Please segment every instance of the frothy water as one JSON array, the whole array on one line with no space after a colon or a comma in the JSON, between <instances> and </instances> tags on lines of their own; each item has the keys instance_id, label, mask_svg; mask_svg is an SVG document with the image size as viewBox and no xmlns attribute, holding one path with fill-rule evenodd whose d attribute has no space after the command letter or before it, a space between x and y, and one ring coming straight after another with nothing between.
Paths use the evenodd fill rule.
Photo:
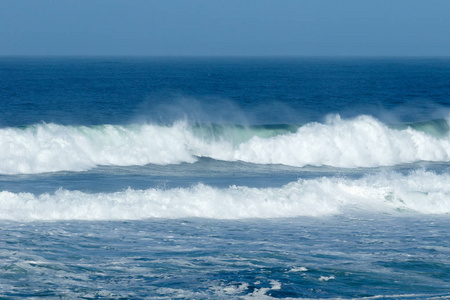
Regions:
<instances>
[{"instance_id":1,"label":"frothy water","mask_svg":"<svg viewBox=\"0 0 450 300\"><path fill-rule=\"evenodd\" d=\"M333 59L67 58L0 58L0 215L0 298L131 299L448 299L450 295L450 171L450 128L449 123L450 59Z\"/></svg>"},{"instance_id":2,"label":"frothy water","mask_svg":"<svg viewBox=\"0 0 450 300\"><path fill-rule=\"evenodd\" d=\"M181 121L169 126L147 124L143 125L104 125L88 127L84 126L75 127L52 124L43 124L19 128L0 128L0 174L30 174L46 172L87 170L102 165L124 166L154 164L164 165L184 162L193 163L199 156L226 161L241 161L260 164L280 164L297 167L310 166L327 166L348 168L390 166L421 161L446 162L450 160L450 136L448 130L442 129L442 122L431 121L427 124L419 123L399 129L393 128L369 116L360 116L354 119L345 120L336 115L324 123L309 123L303 126L286 125L276 128L272 126L260 127L250 127L231 125L190 125L186 122Z\"/></svg>"},{"instance_id":3,"label":"frothy water","mask_svg":"<svg viewBox=\"0 0 450 300\"><path fill-rule=\"evenodd\" d=\"M2 205L0 212L0 219L23 221L38 220L133 220L152 218L183 218L196 217L218 219L279 218L306 216L325 216L357 211L386 213L405 212L420 214L450 214L450 176L446 174L438 175L432 172L416 171L406 175L395 173L382 173L365 177L360 179L334 178L322 178L306 180L301 179L278 188L251 188L243 186L231 186L227 188L217 188L200 184L187 188L136 190L132 189L111 193L87 193L79 191L59 190L52 194L34 195L30 193L13 193L6 191L0 192L0 201Z\"/></svg>"}]
</instances>

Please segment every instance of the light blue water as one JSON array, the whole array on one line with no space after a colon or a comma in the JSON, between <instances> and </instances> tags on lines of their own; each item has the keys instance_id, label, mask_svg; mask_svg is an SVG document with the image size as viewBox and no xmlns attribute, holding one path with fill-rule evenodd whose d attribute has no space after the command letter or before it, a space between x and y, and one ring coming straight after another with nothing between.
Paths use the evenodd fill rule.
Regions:
<instances>
[{"instance_id":1,"label":"light blue water","mask_svg":"<svg viewBox=\"0 0 450 300\"><path fill-rule=\"evenodd\" d=\"M212 299L329 298L446 299L450 297L449 229L450 197L450 133L449 129L450 59L268 59L54 58L0 58L0 229L0 298L97 298Z\"/></svg>"}]
</instances>

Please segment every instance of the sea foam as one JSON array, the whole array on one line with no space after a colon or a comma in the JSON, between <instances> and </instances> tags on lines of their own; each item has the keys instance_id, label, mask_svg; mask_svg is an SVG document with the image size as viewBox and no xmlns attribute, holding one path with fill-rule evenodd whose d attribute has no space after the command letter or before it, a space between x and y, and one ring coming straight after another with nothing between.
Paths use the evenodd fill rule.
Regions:
<instances>
[{"instance_id":1,"label":"sea foam","mask_svg":"<svg viewBox=\"0 0 450 300\"><path fill-rule=\"evenodd\" d=\"M231 186L227 188L219 188L205 185L200 183L188 188L158 189L135 190L131 189L110 193L87 193L79 191L58 190L50 194L13 193L6 191L0 192L0 219L24 221L41 220L102 220L162 218L181 218L196 217L218 219L277 218L309 216L316 217L348 213L368 212L428 214L450 214L450 174L441 175L421 170L404 175L395 172L389 173L383 172L358 179L327 177L312 179L300 179L278 188L253 188L242 186Z\"/></svg>"},{"instance_id":2,"label":"sea foam","mask_svg":"<svg viewBox=\"0 0 450 300\"><path fill-rule=\"evenodd\" d=\"M99 165L116 165L120 166L154 164L174 164L182 162L193 162L197 159L191 155L186 147L186 140L190 134L183 123L177 123L170 127L153 125L118 126L108 125L85 127L65 126L53 124L41 124L24 128L8 128L0 130L0 174L17 174L51 172L66 170L71 171L80 171L87 170Z\"/></svg>"},{"instance_id":3,"label":"sea foam","mask_svg":"<svg viewBox=\"0 0 450 300\"><path fill-rule=\"evenodd\" d=\"M117 165L121 166L155 164L165 165L185 162L194 163L199 156L226 161L241 161L260 164L281 164L290 166L301 167L308 165L350 168L387 166L422 161L450 161L450 134L436 127L432 121L429 126L407 126L396 128L389 126L370 116L360 116L354 119L344 120L337 116L329 118L325 123L310 123L303 126L286 125L280 128L227 125L215 125L213 131L211 125L191 125L186 122L181 121L169 126L151 124L135 125L65 126L54 124L42 124L20 128L8 128L0 129L0 174L28 174L61 171L81 171L90 169L100 165ZM441 130L438 135L434 133L437 129Z\"/></svg>"}]
</instances>

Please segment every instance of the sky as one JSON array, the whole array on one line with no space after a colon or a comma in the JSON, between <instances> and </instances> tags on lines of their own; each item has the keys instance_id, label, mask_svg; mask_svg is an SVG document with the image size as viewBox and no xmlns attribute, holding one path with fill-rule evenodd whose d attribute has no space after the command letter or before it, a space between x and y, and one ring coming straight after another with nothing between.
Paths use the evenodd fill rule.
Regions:
<instances>
[{"instance_id":1,"label":"sky","mask_svg":"<svg viewBox=\"0 0 450 300\"><path fill-rule=\"evenodd\" d=\"M159 0L0 0L0 55L89 56L306 56L450 56L450 0Z\"/></svg>"}]
</instances>

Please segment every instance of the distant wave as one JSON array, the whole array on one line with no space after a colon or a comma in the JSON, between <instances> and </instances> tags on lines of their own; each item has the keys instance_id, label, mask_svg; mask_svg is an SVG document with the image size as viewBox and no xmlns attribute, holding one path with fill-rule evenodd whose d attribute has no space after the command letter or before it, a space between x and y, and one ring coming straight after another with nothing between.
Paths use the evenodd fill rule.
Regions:
<instances>
[{"instance_id":1,"label":"distant wave","mask_svg":"<svg viewBox=\"0 0 450 300\"><path fill-rule=\"evenodd\" d=\"M99 193L91 194L78 191L59 190L52 194L35 195L28 193L13 193L6 191L0 192L0 219L25 221L38 220L67 220L71 219L88 220L101 220L198 217L220 219L269 218L309 216L313 217L340 214L348 212L384 213L445 214L450 213L450 174L440 175L424 171L416 171L406 175L395 173L381 173L354 180L345 178L320 178L296 181L279 188L254 188L239 186L232 186L228 188L217 188L201 184L188 188L134 190L130 189L113 193Z\"/></svg>"},{"instance_id":2,"label":"distant wave","mask_svg":"<svg viewBox=\"0 0 450 300\"><path fill-rule=\"evenodd\" d=\"M29 174L46 172L87 170L100 165L116 165L120 166L154 164L164 165L195 162L198 157L208 157L216 160L231 161L241 161L260 164L281 164L291 166L302 167L307 165L341 167L345 168L389 166L420 161L450 161L450 141L449 126L447 120L441 120L389 126L370 116L362 116L347 120L335 116L330 118L324 123L310 123L303 125L288 124L256 126L191 124L181 121L168 126L151 124L135 125L65 126L54 124L41 124L19 128L0 128L0 174Z\"/></svg>"}]
</instances>

